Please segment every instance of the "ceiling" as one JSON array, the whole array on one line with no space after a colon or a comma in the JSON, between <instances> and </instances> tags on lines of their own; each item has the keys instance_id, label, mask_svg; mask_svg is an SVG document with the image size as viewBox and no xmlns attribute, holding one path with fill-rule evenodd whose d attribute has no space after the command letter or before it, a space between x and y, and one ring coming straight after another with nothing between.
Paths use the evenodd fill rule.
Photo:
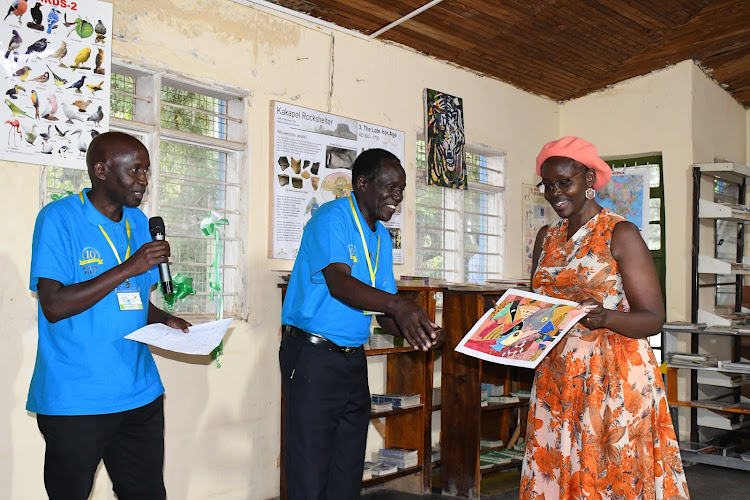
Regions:
<instances>
[{"instance_id":1,"label":"ceiling","mask_svg":"<svg viewBox=\"0 0 750 500\"><path fill-rule=\"evenodd\" d=\"M648 73L691 58L746 108L750 108L750 0L432 0L272 0L275 4L368 36L399 43L421 52L501 80L521 89L560 101L576 98L630 78ZM425 10L383 32L378 31L425 6Z\"/></svg>"}]
</instances>

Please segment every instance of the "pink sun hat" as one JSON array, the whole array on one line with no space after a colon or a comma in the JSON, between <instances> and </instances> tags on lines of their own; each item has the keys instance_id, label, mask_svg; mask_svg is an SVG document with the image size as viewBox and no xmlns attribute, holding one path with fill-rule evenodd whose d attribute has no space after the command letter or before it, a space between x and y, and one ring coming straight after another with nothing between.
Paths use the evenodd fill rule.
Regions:
<instances>
[{"instance_id":1,"label":"pink sun hat","mask_svg":"<svg viewBox=\"0 0 750 500\"><path fill-rule=\"evenodd\" d=\"M581 138L572 136L567 136L555 141L547 143L541 150L536 159L536 173L541 176L541 168L543 163L550 157L557 156L570 158L579 162L595 172L596 178L593 188L598 190L605 186L609 181L612 175L612 171L608 164L600 158L594 145Z\"/></svg>"}]
</instances>

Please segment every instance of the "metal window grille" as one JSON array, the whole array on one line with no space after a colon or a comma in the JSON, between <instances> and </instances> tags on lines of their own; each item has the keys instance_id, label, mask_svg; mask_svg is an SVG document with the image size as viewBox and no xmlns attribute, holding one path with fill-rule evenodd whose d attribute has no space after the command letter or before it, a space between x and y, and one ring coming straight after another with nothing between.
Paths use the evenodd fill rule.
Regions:
<instances>
[{"instance_id":1,"label":"metal window grille","mask_svg":"<svg viewBox=\"0 0 750 500\"><path fill-rule=\"evenodd\" d=\"M226 139L228 121L226 100L196 93L169 86L163 85L161 91L161 126L172 129L189 132L219 139Z\"/></svg>"},{"instance_id":2,"label":"metal window grille","mask_svg":"<svg viewBox=\"0 0 750 500\"><path fill-rule=\"evenodd\" d=\"M126 71L122 73L115 71L111 77L111 107L114 119L113 128L132 134L153 150L149 189L141 209L149 215L159 215L164 219L172 254L170 258L172 275L182 273L193 278L196 294L176 306L177 314L215 315L217 303L211 300L211 275L216 252L214 236L205 236L200 229L200 221L215 210L230 222L222 230L223 249L218 262L223 285L224 311L228 314L239 314L241 310L242 265L244 261L241 234L244 225L241 214L240 152L245 149L245 144L229 141L228 137L242 137L241 129L230 133L230 128L238 126L241 120L234 116L242 113L239 99L235 101L204 95L197 87L189 91L158 83L162 80L156 75ZM43 174L44 182L41 192L43 204L51 201L51 194L79 191L91 185L86 171L46 166ZM160 307L165 306L158 292L151 300ZM160 114L155 113L160 96ZM159 116L153 124L152 116Z\"/></svg>"},{"instance_id":3,"label":"metal window grille","mask_svg":"<svg viewBox=\"0 0 750 500\"><path fill-rule=\"evenodd\" d=\"M503 188L504 182L504 155L491 156L476 152L467 152L466 159L470 189L464 191L426 185L425 141L417 141L417 192L416 215L417 236L415 268L418 274L453 281L466 281L479 283L501 276L503 250L504 226Z\"/></svg>"},{"instance_id":4,"label":"metal window grille","mask_svg":"<svg viewBox=\"0 0 750 500\"><path fill-rule=\"evenodd\" d=\"M111 85L110 100L110 112L112 117L128 120L133 120L135 112L136 98L136 78L128 75L113 73L110 80Z\"/></svg>"}]
</instances>

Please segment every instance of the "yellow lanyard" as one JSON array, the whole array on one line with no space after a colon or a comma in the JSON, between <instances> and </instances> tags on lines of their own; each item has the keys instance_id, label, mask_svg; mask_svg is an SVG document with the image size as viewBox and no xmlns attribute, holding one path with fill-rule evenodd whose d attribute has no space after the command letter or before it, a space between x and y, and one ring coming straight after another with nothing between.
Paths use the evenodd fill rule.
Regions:
<instances>
[{"instance_id":1,"label":"yellow lanyard","mask_svg":"<svg viewBox=\"0 0 750 500\"><path fill-rule=\"evenodd\" d=\"M109 244L118 262L118 264L122 264L122 261L117 250L115 246L106 232L100 224L99 227L105 238ZM125 261L129 258L131 246L130 247L131 232L128 219L125 217L126 232L128 239L128 244L125 257ZM82 204L84 204L83 192L82 191L79 193Z\"/></svg>"},{"instance_id":2,"label":"yellow lanyard","mask_svg":"<svg viewBox=\"0 0 750 500\"><path fill-rule=\"evenodd\" d=\"M362 240L364 250L372 285L374 288L376 284L376 276L379 259L379 254L380 240L378 235L377 244L376 261L374 271L371 262L369 250L367 245L360 222L356 213L352 197L352 195L350 195L349 199L352 212Z\"/></svg>"}]
</instances>

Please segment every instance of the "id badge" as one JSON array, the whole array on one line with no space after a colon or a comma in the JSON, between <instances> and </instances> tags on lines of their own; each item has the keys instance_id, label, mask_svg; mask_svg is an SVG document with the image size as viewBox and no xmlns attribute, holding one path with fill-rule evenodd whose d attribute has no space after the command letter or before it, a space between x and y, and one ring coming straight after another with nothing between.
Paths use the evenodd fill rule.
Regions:
<instances>
[{"instance_id":1,"label":"id badge","mask_svg":"<svg viewBox=\"0 0 750 500\"><path fill-rule=\"evenodd\" d=\"M143 310L143 305L139 291L139 287L135 286L127 280L126 282L120 285L116 290L118 302L120 310Z\"/></svg>"}]
</instances>

